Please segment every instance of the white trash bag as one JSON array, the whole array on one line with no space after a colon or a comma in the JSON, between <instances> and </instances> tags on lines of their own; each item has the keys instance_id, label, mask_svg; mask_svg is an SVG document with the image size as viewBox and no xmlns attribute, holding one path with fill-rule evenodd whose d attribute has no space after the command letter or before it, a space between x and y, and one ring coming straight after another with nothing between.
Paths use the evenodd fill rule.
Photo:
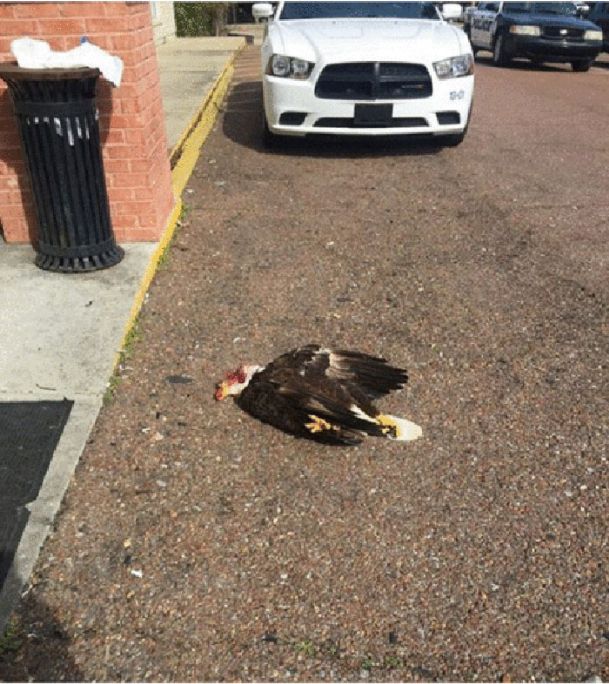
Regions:
<instances>
[{"instance_id":1,"label":"white trash bag","mask_svg":"<svg viewBox=\"0 0 609 684\"><path fill-rule=\"evenodd\" d=\"M46 41L24 37L13 40L11 44L11 51L20 67L33 69L44 68L64 68L83 67L98 68L104 77L115 86L120 86L123 69L123 61L118 57L107 52L83 38L80 45L68 51L53 51Z\"/></svg>"}]
</instances>

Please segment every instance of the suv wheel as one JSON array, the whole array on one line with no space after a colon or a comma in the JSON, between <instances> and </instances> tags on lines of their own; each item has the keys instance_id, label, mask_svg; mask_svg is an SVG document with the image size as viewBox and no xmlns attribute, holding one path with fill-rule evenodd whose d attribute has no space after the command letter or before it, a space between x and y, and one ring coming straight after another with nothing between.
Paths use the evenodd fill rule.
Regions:
<instances>
[{"instance_id":1,"label":"suv wheel","mask_svg":"<svg viewBox=\"0 0 609 684\"><path fill-rule=\"evenodd\" d=\"M501 35L496 36L493 48L493 63L497 66L505 66L509 64L510 59L508 54L506 53L504 36L500 34Z\"/></svg>"},{"instance_id":2,"label":"suv wheel","mask_svg":"<svg viewBox=\"0 0 609 684\"><path fill-rule=\"evenodd\" d=\"M592 64L592 60L580 60L572 62L572 67L573 71L578 72L587 72L590 68Z\"/></svg>"}]
</instances>

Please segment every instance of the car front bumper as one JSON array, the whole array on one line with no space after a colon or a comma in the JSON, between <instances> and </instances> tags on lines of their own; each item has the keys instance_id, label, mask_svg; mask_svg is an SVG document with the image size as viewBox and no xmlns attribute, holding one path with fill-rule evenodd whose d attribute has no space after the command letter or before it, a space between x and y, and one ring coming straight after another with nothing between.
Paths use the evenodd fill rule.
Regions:
<instances>
[{"instance_id":1,"label":"car front bumper","mask_svg":"<svg viewBox=\"0 0 609 684\"><path fill-rule=\"evenodd\" d=\"M593 60L602 49L602 41L589 41L559 40L533 36L518 36L510 34L506 40L506 49L514 58L519 56L536 59L542 59L549 62L569 62L575 60Z\"/></svg>"},{"instance_id":2,"label":"car front bumper","mask_svg":"<svg viewBox=\"0 0 609 684\"><path fill-rule=\"evenodd\" d=\"M427 97L411 99L381 100L353 100L320 98L315 95L315 78L302 81L263 75L263 95L266 120L271 132L280 135L303 136L309 134L322 134L364 136L387 135L447 135L461 133L467 125L474 88L474 75L444 80L433 79L433 93ZM354 118L356 104L375 105L389 104L393 105L393 116L389 125L356 125Z\"/></svg>"}]
</instances>

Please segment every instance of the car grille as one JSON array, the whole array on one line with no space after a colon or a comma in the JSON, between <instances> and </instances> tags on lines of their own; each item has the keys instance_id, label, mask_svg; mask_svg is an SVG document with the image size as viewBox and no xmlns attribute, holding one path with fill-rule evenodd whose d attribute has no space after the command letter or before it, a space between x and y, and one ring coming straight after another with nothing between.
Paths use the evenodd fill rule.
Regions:
<instances>
[{"instance_id":1,"label":"car grille","mask_svg":"<svg viewBox=\"0 0 609 684\"><path fill-rule=\"evenodd\" d=\"M356 124L354 118L342 117L322 117L317 120L314 125L317 128L400 128L423 127L427 127L428 123L426 119L421 117L393 118L388 124L378 124L372 123Z\"/></svg>"},{"instance_id":2,"label":"car grille","mask_svg":"<svg viewBox=\"0 0 609 684\"><path fill-rule=\"evenodd\" d=\"M571 28L567 28L559 26L546 26L542 28L542 33L544 37L551 39L557 39L561 40L568 39L582 39L584 32L582 29Z\"/></svg>"},{"instance_id":3,"label":"car grille","mask_svg":"<svg viewBox=\"0 0 609 684\"><path fill-rule=\"evenodd\" d=\"M327 99L370 100L384 99L391 100L424 98L432 95L432 81L425 66L418 64L383 62L359 62L357 63L342 63L329 65L324 68L317 81L315 91L317 97Z\"/></svg>"}]
</instances>

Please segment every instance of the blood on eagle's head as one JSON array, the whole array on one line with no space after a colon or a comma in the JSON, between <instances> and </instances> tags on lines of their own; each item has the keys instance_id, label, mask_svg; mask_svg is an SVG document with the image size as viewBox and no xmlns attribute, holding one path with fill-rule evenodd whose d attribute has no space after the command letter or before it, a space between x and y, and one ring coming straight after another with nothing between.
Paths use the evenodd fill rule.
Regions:
<instances>
[{"instance_id":1,"label":"blood on eagle's head","mask_svg":"<svg viewBox=\"0 0 609 684\"><path fill-rule=\"evenodd\" d=\"M231 371L227 372L225 378L229 385L236 384L240 384L245 382L247 376L245 368L242 363L235 371Z\"/></svg>"},{"instance_id":2,"label":"blood on eagle's head","mask_svg":"<svg viewBox=\"0 0 609 684\"><path fill-rule=\"evenodd\" d=\"M245 384L247 380L247 368L242 364L236 370L227 372L224 381L217 384L214 395L215 399L219 401L224 399L230 395L235 395L240 393L241 386Z\"/></svg>"}]
</instances>

